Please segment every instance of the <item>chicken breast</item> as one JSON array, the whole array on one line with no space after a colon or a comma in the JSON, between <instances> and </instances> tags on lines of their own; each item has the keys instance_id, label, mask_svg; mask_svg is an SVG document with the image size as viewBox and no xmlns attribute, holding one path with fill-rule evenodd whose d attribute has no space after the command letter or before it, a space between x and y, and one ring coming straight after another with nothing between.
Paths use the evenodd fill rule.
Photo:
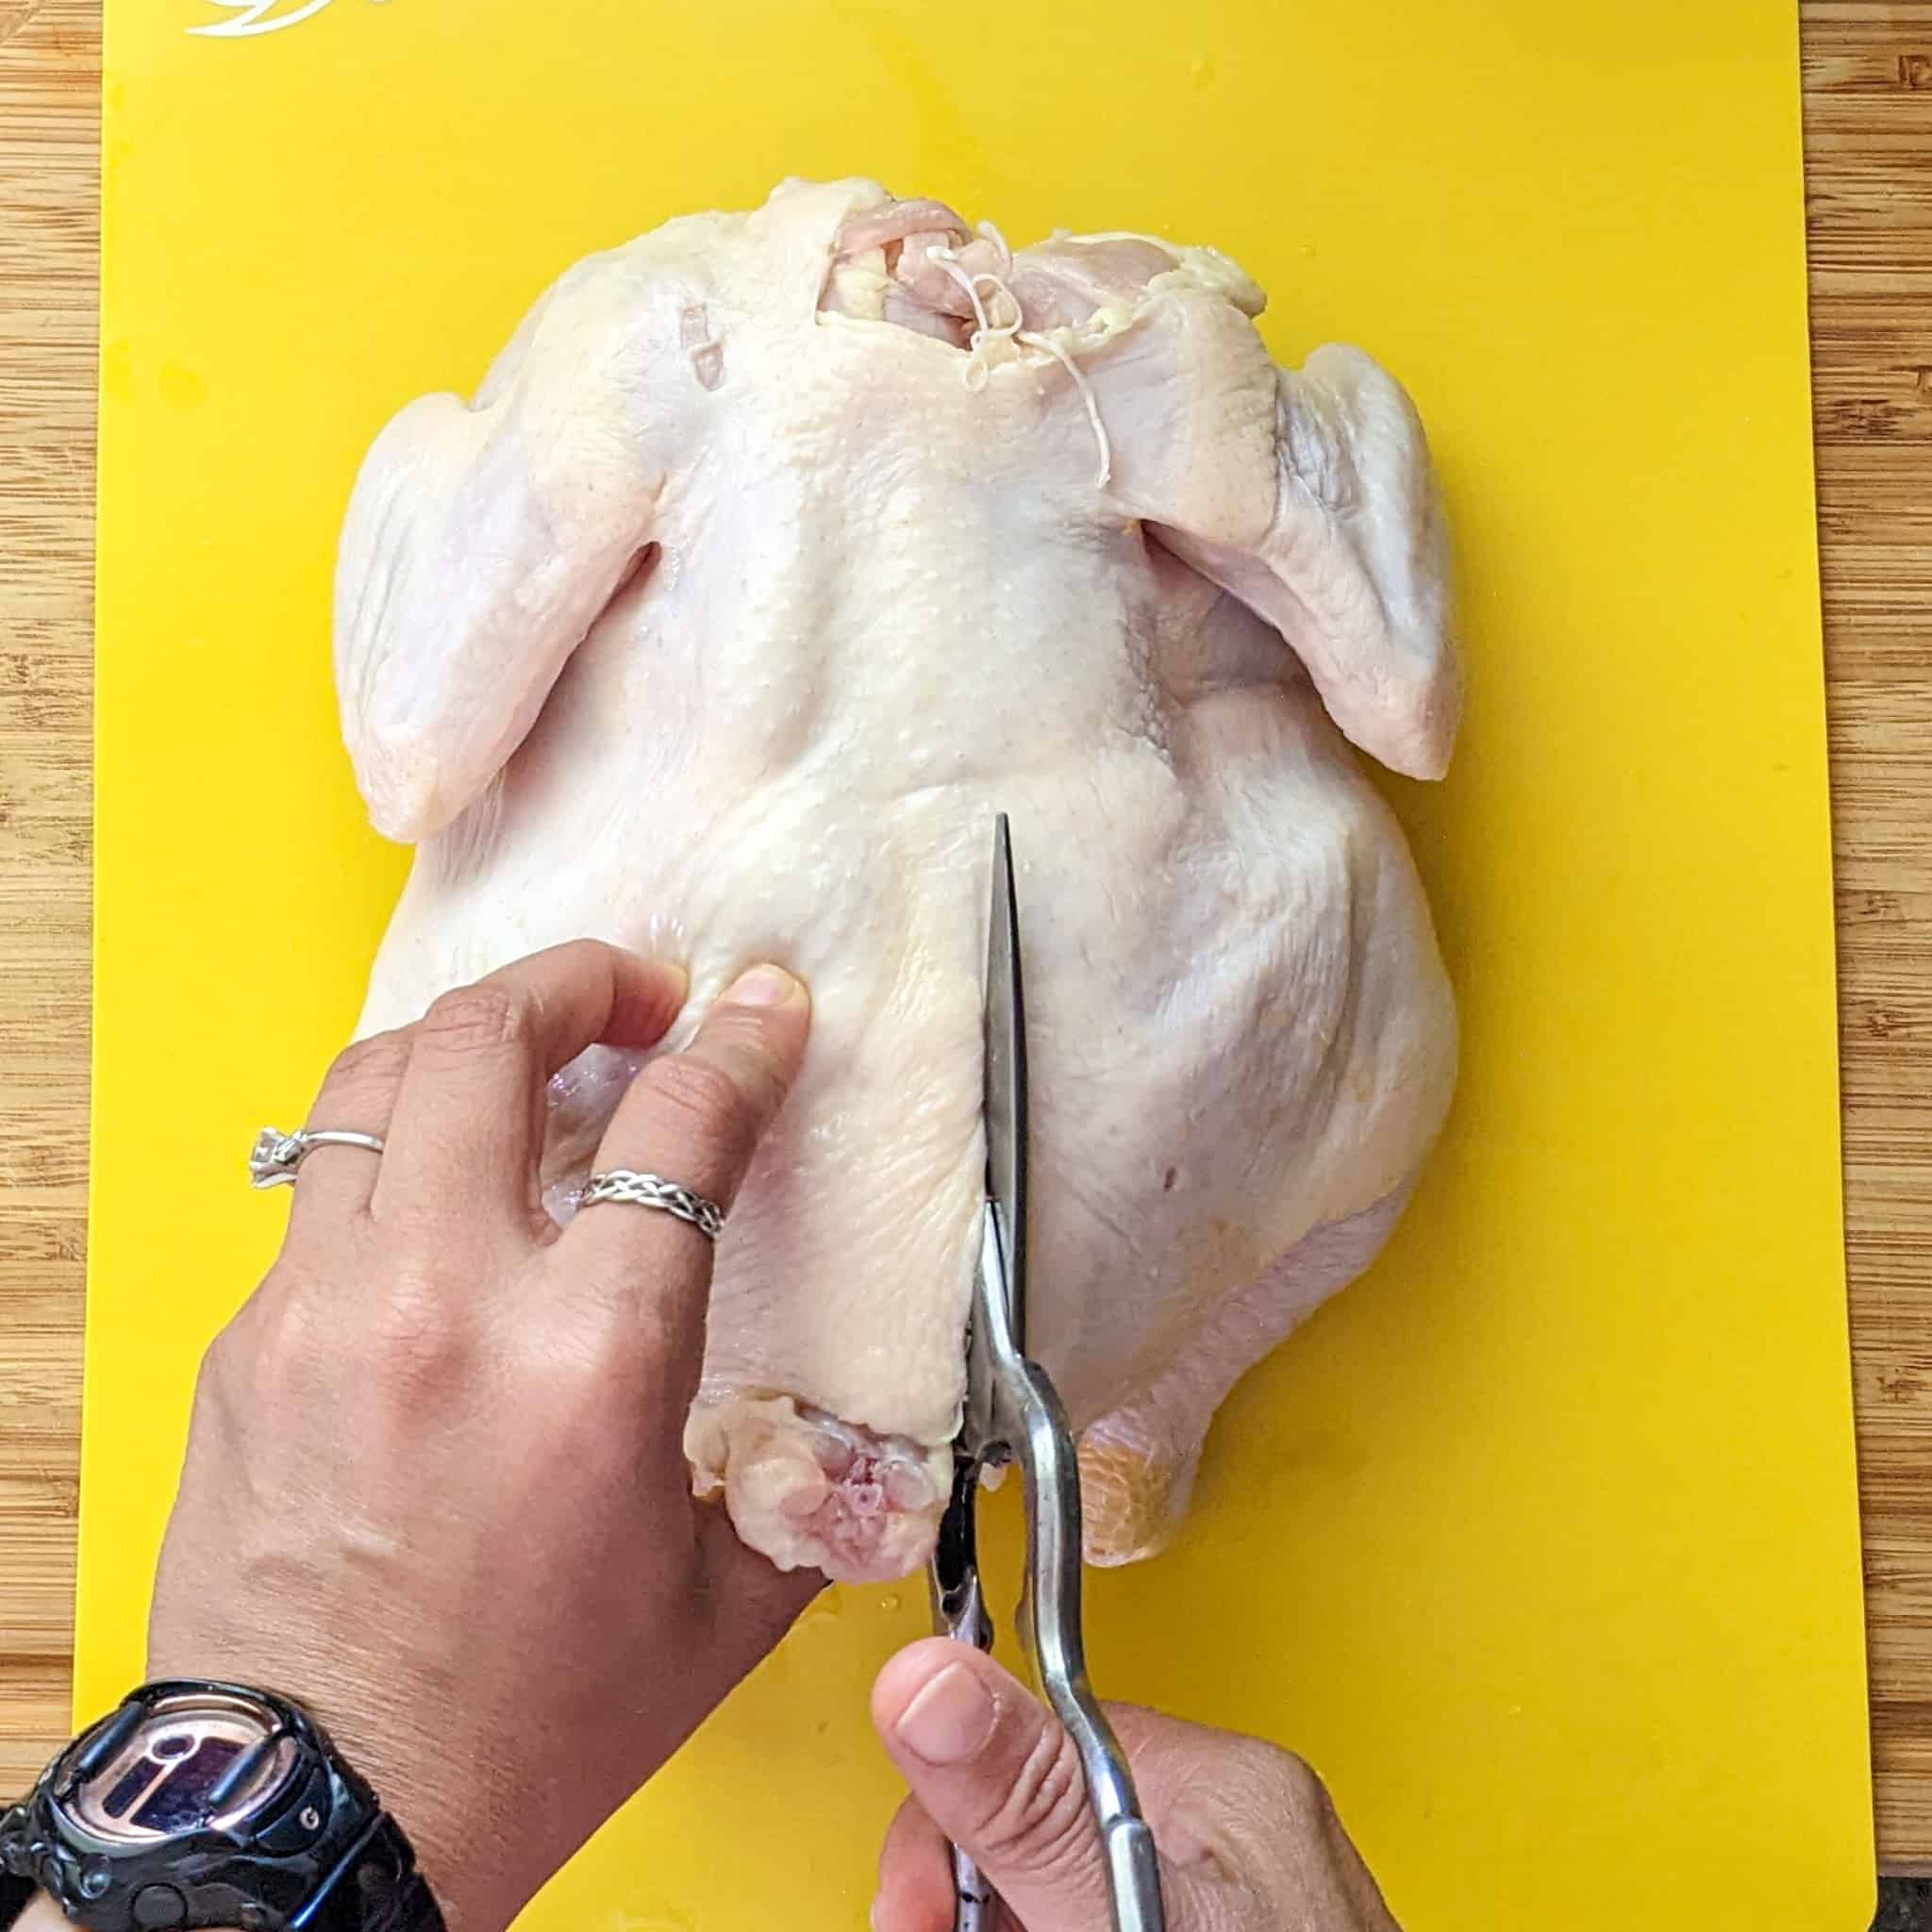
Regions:
<instances>
[{"instance_id":1,"label":"chicken breast","mask_svg":"<svg viewBox=\"0 0 1932 1932\"><path fill-rule=\"evenodd\" d=\"M1023 908L1034 1104L1030 1338L1081 1431L1090 1558L1121 1562L1158 1549L1181 1514L1208 1421L1235 1380L1379 1249L1444 1114L1454 1077L1456 1022L1427 909L1400 831L1342 741L1413 776L1443 772L1457 715L1441 533L1422 429L1401 389L1362 353L1334 346L1277 370L1253 326L1262 293L1222 255L1136 236L1059 237L1016 254L943 206L854 181L784 184L758 211L684 218L571 269L539 300L470 403L438 394L404 408L367 456L340 547L335 655L347 748L376 827L420 849L374 970L362 1031L408 1023L442 991L543 945L588 934L686 961L697 1014L744 964L775 958L810 983L816 1010L808 1064L720 1243L704 1385L686 1435L694 1480L774 1561L858 1580L907 1574L926 1557L948 1485L982 1187L980 980L992 815L1010 813ZM567 1218L633 1058L596 1049L555 1081L546 1169L553 1212Z\"/></svg>"}]
</instances>

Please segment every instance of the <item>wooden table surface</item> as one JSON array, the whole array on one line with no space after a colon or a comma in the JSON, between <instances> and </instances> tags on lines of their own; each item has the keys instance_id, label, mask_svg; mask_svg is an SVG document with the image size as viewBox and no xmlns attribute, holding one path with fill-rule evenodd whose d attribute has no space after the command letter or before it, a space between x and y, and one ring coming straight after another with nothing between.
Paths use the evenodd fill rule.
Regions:
<instances>
[{"instance_id":1,"label":"wooden table surface","mask_svg":"<svg viewBox=\"0 0 1932 1932\"><path fill-rule=\"evenodd\" d=\"M1891 1870L1932 1870L1932 1L1808 0L1803 8L1816 417L1835 804L1849 1256L1862 1471L1880 1848ZM66 1731L85 1223L88 1043L92 494L97 225L98 0L0 0L0 1793L21 1789Z\"/></svg>"}]
</instances>

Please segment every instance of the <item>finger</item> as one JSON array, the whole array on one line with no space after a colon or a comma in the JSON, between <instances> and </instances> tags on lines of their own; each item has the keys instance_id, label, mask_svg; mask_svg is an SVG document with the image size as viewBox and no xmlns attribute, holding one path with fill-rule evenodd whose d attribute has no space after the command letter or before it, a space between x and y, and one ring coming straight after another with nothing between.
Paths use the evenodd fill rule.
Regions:
<instances>
[{"instance_id":1,"label":"finger","mask_svg":"<svg viewBox=\"0 0 1932 1932\"><path fill-rule=\"evenodd\" d=\"M1129 1757L1159 1853L1171 1921L1272 1928L1287 1924L1347 1926L1354 1932L1398 1932L1370 1872L1347 1834L1321 1778L1306 1761L1259 1739L1204 1727L1149 1712L1111 1712Z\"/></svg>"},{"instance_id":2,"label":"finger","mask_svg":"<svg viewBox=\"0 0 1932 1932\"><path fill-rule=\"evenodd\" d=\"M621 1100L597 1153L596 1169L642 1171L682 1186L728 1210L750 1165L758 1142L777 1112L802 1063L810 1016L808 994L799 980L768 965L742 974L711 1008L687 1049L648 1062ZM711 1242L698 1228L666 1212L625 1203L602 1203L580 1210L555 1251L558 1264L578 1280L609 1284L626 1297L644 1297L658 1339L658 1409L679 1430L696 1387L703 1355L705 1306L713 1259Z\"/></svg>"},{"instance_id":3,"label":"finger","mask_svg":"<svg viewBox=\"0 0 1932 1932\"><path fill-rule=\"evenodd\" d=\"M372 1206L378 1221L395 1210L417 1216L444 1208L469 1225L524 1232L535 1225L541 1209L540 1164L545 1114L545 1084L551 1075L591 1043L645 1046L663 1037L683 1004L687 981L681 967L586 940L546 950L441 996L410 1030L410 1055L391 1120L391 1136Z\"/></svg>"},{"instance_id":4,"label":"finger","mask_svg":"<svg viewBox=\"0 0 1932 1932\"><path fill-rule=\"evenodd\" d=\"M957 1907L950 1842L915 1797L907 1799L890 1824L880 1856L875 1897L871 1915L872 1932L952 1932Z\"/></svg>"},{"instance_id":5,"label":"finger","mask_svg":"<svg viewBox=\"0 0 1932 1932\"><path fill-rule=\"evenodd\" d=\"M887 1663L874 1689L872 1715L882 1740L924 1808L944 1835L971 1857L1020 1923L1034 1932L1082 1932L1110 1924L1109 1899L1098 1834L1089 1812L1085 1781L1077 1751L1059 1724L993 1660L949 1639L917 1642Z\"/></svg>"},{"instance_id":6,"label":"finger","mask_svg":"<svg viewBox=\"0 0 1932 1932\"><path fill-rule=\"evenodd\" d=\"M410 1050L406 1033L385 1032L356 1041L342 1051L329 1068L305 1123L307 1130L354 1131L386 1140ZM291 1216L291 1236L302 1240L316 1228L336 1230L365 1214L378 1180L380 1156L368 1149L325 1144L310 1149L300 1161Z\"/></svg>"}]
</instances>

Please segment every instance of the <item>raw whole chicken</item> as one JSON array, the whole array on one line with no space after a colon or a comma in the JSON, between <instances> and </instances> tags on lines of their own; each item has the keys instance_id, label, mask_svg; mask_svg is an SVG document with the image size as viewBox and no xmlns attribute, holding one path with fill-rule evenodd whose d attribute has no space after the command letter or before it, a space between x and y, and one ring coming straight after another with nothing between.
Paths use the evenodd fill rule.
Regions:
<instances>
[{"instance_id":1,"label":"raw whole chicken","mask_svg":"<svg viewBox=\"0 0 1932 1932\"><path fill-rule=\"evenodd\" d=\"M982 1191L980 981L993 814L1010 814L1022 906L1033 1081L1030 1349L1054 1374L1081 1438L1090 1560L1124 1562L1158 1549L1184 1511L1205 1432L1235 1380L1377 1254L1444 1115L1455 1074L1456 1020L1428 911L1401 833L1343 741L1408 775L1441 774L1458 714L1439 516L1422 429L1402 390L1362 353L1334 346L1277 370L1253 326L1263 294L1223 255L1131 235L1059 236L1020 252L942 206L855 181L783 184L757 212L687 217L568 270L536 304L468 404L443 393L405 408L365 459L340 549L334 654L347 745L375 826L420 849L375 967L361 1031L408 1023L441 991L541 946L588 934L686 962L696 1013L748 962L775 958L808 981L816 1008L808 1063L720 1245L703 1388L685 1438L695 1482L773 1561L858 1580L903 1576L926 1558L948 1486ZM553 1082L545 1199L565 1219L635 1058L594 1048Z\"/></svg>"}]
</instances>

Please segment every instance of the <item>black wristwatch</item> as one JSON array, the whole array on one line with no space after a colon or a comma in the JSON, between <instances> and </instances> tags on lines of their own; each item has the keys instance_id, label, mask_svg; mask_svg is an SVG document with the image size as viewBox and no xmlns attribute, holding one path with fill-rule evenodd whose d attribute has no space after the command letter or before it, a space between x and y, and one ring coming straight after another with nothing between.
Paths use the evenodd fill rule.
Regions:
<instances>
[{"instance_id":1,"label":"black wristwatch","mask_svg":"<svg viewBox=\"0 0 1932 1932\"><path fill-rule=\"evenodd\" d=\"M0 1932L17 1919L37 1888L44 1890L70 1922L92 1932L167 1932L174 1927L228 1927L240 1932L443 1932L441 1915L401 1830L308 1714L294 1703L268 1692L213 1682L164 1681L145 1686L59 1754L24 1802L0 1814Z\"/></svg>"}]
</instances>

